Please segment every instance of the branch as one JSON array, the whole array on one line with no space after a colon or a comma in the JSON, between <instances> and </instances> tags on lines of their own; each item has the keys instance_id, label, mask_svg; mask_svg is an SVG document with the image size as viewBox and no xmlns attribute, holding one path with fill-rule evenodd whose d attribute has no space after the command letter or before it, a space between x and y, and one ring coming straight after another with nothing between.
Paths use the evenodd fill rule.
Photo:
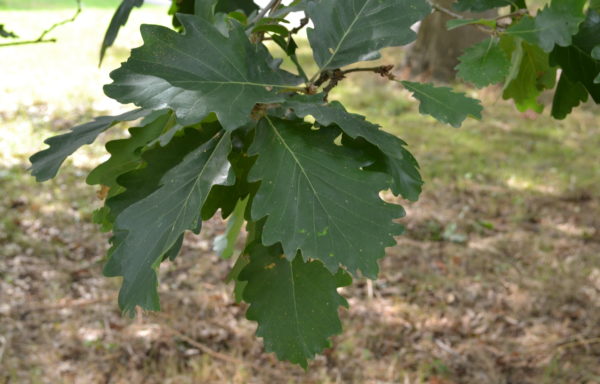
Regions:
<instances>
[{"instance_id":1,"label":"branch","mask_svg":"<svg viewBox=\"0 0 600 384\"><path fill-rule=\"evenodd\" d=\"M278 6L281 1L282 0L271 0L264 8L260 10L260 11L257 15L253 20L251 20L249 24L255 24L263 18L265 17L268 12Z\"/></svg>"},{"instance_id":2,"label":"branch","mask_svg":"<svg viewBox=\"0 0 600 384\"><path fill-rule=\"evenodd\" d=\"M391 72L394 66L392 65L381 65L383 66L367 67L363 67L347 69L342 71L342 74L346 74L356 72L373 72L382 76L382 77L386 77L390 79L394 79L395 77Z\"/></svg>"},{"instance_id":3,"label":"branch","mask_svg":"<svg viewBox=\"0 0 600 384\"><path fill-rule=\"evenodd\" d=\"M439 12L443 13L456 19L464 20L466 18L462 15L457 13L434 2L430 0L427 0L427 1L433 9ZM483 27L482 25L476 24L469 24L486 33L491 34L493 34L494 31L488 28Z\"/></svg>"},{"instance_id":4,"label":"branch","mask_svg":"<svg viewBox=\"0 0 600 384\"><path fill-rule=\"evenodd\" d=\"M300 20L300 25L290 30L290 35L295 34L297 33L309 23L309 18L307 17L305 17Z\"/></svg>"},{"instance_id":5,"label":"branch","mask_svg":"<svg viewBox=\"0 0 600 384\"><path fill-rule=\"evenodd\" d=\"M367 67L361 67L348 69L346 70L336 69L332 71L326 71L322 73L318 79L314 82L314 86L317 88L326 82L329 81L327 85L322 89L325 94L325 101L330 91L337 86L339 82L343 80L348 73L363 72L372 72L377 74L390 80L395 80L395 76L391 72L394 66L392 65L381 65L383 66Z\"/></svg>"},{"instance_id":6,"label":"branch","mask_svg":"<svg viewBox=\"0 0 600 384\"><path fill-rule=\"evenodd\" d=\"M457 19L464 19L465 17L446 8L442 6L437 4L430 0L427 0L427 1L433 9Z\"/></svg>"},{"instance_id":7,"label":"branch","mask_svg":"<svg viewBox=\"0 0 600 384\"><path fill-rule=\"evenodd\" d=\"M56 38L45 39L46 36L56 28L65 24L72 22L74 22L81 12L82 11L81 4L81 0L76 0L77 4L77 8L75 14L70 18L56 23L41 33L41 34L37 39L33 40L13 42L8 43L0 44L0 47L14 46L31 44L44 43L51 43L56 42Z\"/></svg>"}]
</instances>

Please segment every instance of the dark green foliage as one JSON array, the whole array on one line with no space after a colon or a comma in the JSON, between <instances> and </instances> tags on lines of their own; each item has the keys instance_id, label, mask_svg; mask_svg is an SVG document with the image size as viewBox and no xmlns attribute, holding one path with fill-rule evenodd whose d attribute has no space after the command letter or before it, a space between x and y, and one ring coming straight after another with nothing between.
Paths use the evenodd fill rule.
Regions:
<instances>
[{"instance_id":1,"label":"dark green foliage","mask_svg":"<svg viewBox=\"0 0 600 384\"><path fill-rule=\"evenodd\" d=\"M341 332L341 325L338 315L338 307L348 305L345 299L336 292L343 280L330 273L319 261L303 261L301 256L293 257L291 261L282 255L281 248L276 245L268 248L258 243L252 243L246 251L249 257L249 262L241 272L239 279L248 283L244 288L243 299L250 304L246 318L259 322L257 336L264 338L265 349L270 352L275 352L279 359L296 363L306 368L308 359L330 346L329 337ZM340 270L339 275L345 273Z\"/></svg>"},{"instance_id":2,"label":"dark green foliage","mask_svg":"<svg viewBox=\"0 0 600 384\"><path fill-rule=\"evenodd\" d=\"M50 147L32 156L32 174L40 181L52 178L65 159L81 146L93 142L97 136L118 122L144 119L129 131L130 137L109 142L106 148L111 157L88 175L88 184L102 185L107 192L104 206L95 212L93 221L114 232L104 274L123 277L118 301L123 312L133 315L137 306L149 310L159 310L157 267L178 255L186 231L199 232L203 222L218 213L230 220L225 234L218 238L214 248L224 259L233 256L238 235L245 223L248 234L243 252L238 257L227 279L235 283L235 300L249 302L247 318L258 322L257 336L263 337L266 350L305 368L312 357L330 345L329 338L342 330L337 309L348 304L336 289L351 283L351 275L376 277L386 247L393 246L403 227L396 221L404 215L403 207L383 200L381 192L417 201L423 185L417 162L404 142L359 115L350 113L337 100L329 101L330 91L354 71L371 72L395 81L391 66L347 68L351 64L380 58L380 49L407 44L416 38L411 26L432 12L426 0L297 0L285 7L271 1L272 8L259 10L251 0L175 0L171 9L176 30L153 25L142 26L143 45L133 50L129 59L111 74L114 83L105 86L105 94L124 104L133 103L141 108L118 116L102 117L46 141ZM583 0L554 1L535 15L521 10L502 21L495 19L461 19L448 23L452 28L477 26L488 30L492 37L468 49L460 58L459 77L479 87L503 83L503 98L513 99L518 109L541 112L540 93L555 87L557 68L563 69L554 96L552 115L562 119L589 96L596 102L600 102L600 17L595 0L585 17ZM418 100L420 112L457 128L469 117L482 119L481 102L444 86L397 80ZM310 20L314 24L307 34L319 71L308 76L296 54L297 46L293 35ZM459 0L454 7L461 11L482 11L498 7L525 8L523 0ZM124 1L116 12L102 47L102 56L132 9L143 1ZM284 72L263 41L268 36L285 55L298 73ZM306 12L302 26L290 29L283 18L291 11Z\"/></svg>"}]
</instances>

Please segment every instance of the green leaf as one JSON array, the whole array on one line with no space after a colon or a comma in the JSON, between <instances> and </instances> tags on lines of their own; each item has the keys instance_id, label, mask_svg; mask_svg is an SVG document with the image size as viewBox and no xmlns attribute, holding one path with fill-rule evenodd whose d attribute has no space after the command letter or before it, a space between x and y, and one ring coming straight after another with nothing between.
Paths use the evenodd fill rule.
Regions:
<instances>
[{"instance_id":1,"label":"green leaf","mask_svg":"<svg viewBox=\"0 0 600 384\"><path fill-rule=\"evenodd\" d=\"M0 24L0 37L5 38L18 38L18 36L13 32L6 30L4 24Z\"/></svg>"},{"instance_id":2,"label":"green leaf","mask_svg":"<svg viewBox=\"0 0 600 384\"><path fill-rule=\"evenodd\" d=\"M500 46L498 38L489 38L468 48L459 59L460 63L456 68L458 72L458 76L480 88L484 87L488 85L503 82L510 70L510 62L503 50Z\"/></svg>"},{"instance_id":3,"label":"green leaf","mask_svg":"<svg viewBox=\"0 0 600 384\"><path fill-rule=\"evenodd\" d=\"M347 135L354 139L361 137L379 149L385 157L386 171L393 176L390 187L396 195L400 194L409 200L416 201L420 195L423 182L419 173L419 168L418 164L410 152L405 149L406 143L397 137L381 130L379 126L366 121L363 116L347 112L341 104L337 102L328 103L324 102L324 94L310 96L298 95L285 102L284 107L291 108L298 116L303 117L310 115L320 124L324 126L335 124L341 128Z\"/></svg>"},{"instance_id":4,"label":"green leaf","mask_svg":"<svg viewBox=\"0 0 600 384\"><path fill-rule=\"evenodd\" d=\"M600 45L596 47L595 47L593 51L592 52L592 57L595 59L600 61ZM599 84L600 82L600 71L598 75L594 81L594 83Z\"/></svg>"},{"instance_id":5,"label":"green leaf","mask_svg":"<svg viewBox=\"0 0 600 384\"><path fill-rule=\"evenodd\" d=\"M111 141L106 144L106 151L112 155L108 160L91 171L86 180L89 185L103 185L113 188L118 187L116 179L119 176L138 167L142 162L141 153L141 148L159 136L167 126L171 118L172 114L168 112L157 111L146 118L142 123L143 127L132 128L129 130L130 134L130 138Z\"/></svg>"},{"instance_id":6,"label":"green leaf","mask_svg":"<svg viewBox=\"0 0 600 384\"><path fill-rule=\"evenodd\" d=\"M511 0L458 0L453 6L456 11L463 12L467 11L476 12L482 12L490 9L508 6L516 4Z\"/></svg>"},{"instance_id":7,"label":"green leaf","mask_svg":"<svg viewBox=\"0 0 600 384\"><path fill-rule=\"evenodd\" d=\"M235 174L236 182L233 186L224 186L220 185L213 187L203 207L201 212L203 220L207 220L213 217L219 209L223 219L228 218L233 212L239 200L243 200L249 195L253 195L257 188L257 184L250 184L248 181L248 174L256 159L247 155L247 150L252 142L255 124L245 132L241 129L233 132L232 137L233 149L228 158L231 165L231 170Z\"/></svg>"},{"instance_id":8,"label":"green leaf","mask_svg":"<svg viewBox=\"0 0 600 384\"><path fill-rule=\"evenodd\" d=\"M269 245L281 242L286 254L291 261L300 250L305 259L319 259L334 273L341 263L352 273L359 269L368 277L375 277L378 271L377 260L384 256L385 247L396 245L393 236L402 233L402 226L391 221L404 215L404 211L401 207L382 202L378 193L390 185L389 177L382 173L362 170L363 162L359 161L357 151L335 145L333 141L341 132L331 127L322 127L315 131L302 122L267 118L259 122L255 140L248 153L259 156L249 175L249 181L262 181L251 205L251 216L255 221L267 216L262 235L262 244Z\"/></svg>"},{"instance_id":9,"label":"green leaf","mask_svg":"<svg viewBox=\"0 0 600 384\"><path fill-rule=\"evenodd\" d=\"M31 174L36 177L36 181L46 181L56 176L58 170L67 157L73 153L83 145L90 144L102 133L119 122L136 120L149 114L151 111L138 109L116 116L105 116L96 118L94 121L74 127L70 132L60 135L52 137L44 141L50 147L31 156L30 161L32 163L31 170Z\"/></svg>"},{"instance_id":10,"label":"green leaf","mask_svg":"<svg viewBox=\"0 0 600 384\"><path fill-rule=\"evenodd\" d=\"M245 220L244 215L248 201L248 196L243 200L239 200L236 205L234 210L228 220L225 234L217 236L214 241L213 250L223 259L230 259L235 250L235 246Z\"/></svg>"},{"instance_id":11,"label":"green leaf","mask_svg":"<svg viewBox=\"0 0 600 384\"><path fill-rule=\"evenodd\" d=\"M425 0L347 0L343 1L325 0L314 0L307 3L307 14L314 23L314 27L307 30L308 37L316 61L320 70L339 68L358 61L374 60L380 57L379 50L386 47L404 45L413 41L417 35L411 29L412 25L421 20L430 13L431 9Z\"/></svg>"},{"instance_id":12,"label":"green leaf","mask_svg":"<svg viewBox=\"0 0 600 384\"><path fill-rule=\"evenodd\" d=\"M219 0L214 11L219 12L228 13L233 11L242 10L246 15L250 15L254 11L258 10L258 6L251 0Z\"/></svg>"},{"instance_id":13,"label":"green leaf","mask_svg":"<svg viewBox=\"0 0 600 384\"><path fill-rule=\"evenodd\" d=\"M589 10L585 22L581 24L579 32L573 37L573 45L566 47L556 47L554 51L550 54L550 62L554 65L559 65L562 69L563 73L567 76L571 82L579 82L584 86L597 104L600 103L600 84L594 82L600 72L600 61L593 57L593 51L600 43L600 13L593 10Z\"/></svg>"},{"instance_id":14,"label":"green leaf","mask_svg":"<svg viewBox=\"0 0 600 384\"><path fill-rule=\"evenodd\" d=\"M229 36L225 36L214 26L207 21L191 15L179 15L187 33L181 34L162 26L142 25L143 46L133 50L128 61L110 75L115 83L105 86L105 94L123 103L133 103L144 108L159 109L169 107L175 111L179 123L183 126L193 125L214 111L225 130L233 130L250 121L250 113L256 103L270 103L283 101L284 97L281 92L299 83L300 79L274 66L273 59L263 45L250 43L241 26L235 21Z\"/></svg>"},{"instance_id":15,"label":"green leaf","mask_svg":"<svg viewBox=\"0 0 600 384\"><path fill-rule=\"evenodd\" d=\"M469 116L477 119L481 119L481 113L483 109L478 100L468 97L463 93L452 92L452 89L447 87L436 87L431 84L427 84L407 81L401 81L404 87L413 93L413 97L420 101L419 113L429 115L441 122L449 124L455 127L460 127L465 119Z\"/></svg>"},{"instance_id":16,"label":"green leaf","mask_svg":"<svg viewBox=\"0 0 600 384\"><path fill-rule=\"evenodd\" d=\"M528 17L523 17L519 22L507 29L506 33L523 39L532 44L538 45L546 52L552 51L555 45L566 47L572 44L572 36L577 33L579 25L585 18L583 10L586 0L552 0L551 4L539 11L535 18Z\"/></svg>"},{"instance_id":17,"label":"green leaf","mask_svg":"<svg viewBox=\"0 0 600 384\"><path fill-rule=\"evenodd\" d=\"M588 98L588 93L585 87L580 82L571 82L564 73L561 76L555 91L552 108L552 116L557 119L563 119L571 113L572 109L578 106L582 102L586 102Z\"/></svg>"},{"instance_id":18,"label":"green leaf","mask_svg":"<svg viewBox=\"0 0 600 384\"><path fill-rule=\"evenodd\" d=\"M290 261L281 255L279 246L267 248L256 243L249 247L250 262L241 273L240 279L247 282L243 295L244 300L250 304L246 317L258 323L257 336L263 338L266 351L275 353L280 360L286 360L306 368L308 360L331 345L328 338L342 331L337 309L341 306L347 307L347 301L337 293L337 277L327 270L321 262L315 261L306 262L299 256Z\"/></svg>"},{"instance_id":19,"label":"green leaf","mask_svg":"<svg viewBox=\"0 0 600 384\"><path fill-rule=\"evenodd\" d=\"M273 35L272 38L275 43L285 52L289 59L293 62L297 69L299 75L303 78L305 82L308 82L309 80L303 68L300 63L296 54L296 51L298 47L295 41L291 35L288 36L287 40L279 35Z\"/></svg>"},{"instance_id":20,"label":"green leaf","mask_svg":"<svg viewBox=\"0 0 600 384\"><path fill-rule=\"evenodd\" d=\"M200 225L200 210L213 185L232 185L227 157L231 148L230 133L220 133L209 141L191 152L177 165L165 173L160 182L160 187L143 199L133 204L118 215L115 221L113 243L104 271L105 275L110 277L123 276L123 281L119 296L119 303L124 313L134 315L136 305L149 310L160 310L157 289L157 278L155 269L157 265L179 240L182 234L187 230L199 231Z\"/></svg>"},{"instance_id":21,"label":"green leaf","mask_svg":"<svg viewBox=\"0 0 600 384\"><path fill-rule=\"evenodd\" d=\"M509 71L504 81L503 90L518 76L521 66L524 54L523 50L522 39L513 37L508 35L503 35L500 39L500 45L505 52L508 57L509 55L511 59Z\"/></svg>"},{"instance_id":22,"label":"green leaf","mask_svg":"<svg viewBox=\"0 0 600 384\"><path fill-rule=\"evenodd\" d=\"M496 28L497 24L496 20L490 19L452 19L447 21L446 25L448 31L461 27L469 25L482 25L494 29Z\"/></svg>"},{"instance_id":23,"label":"green leaf","mask_svg":"<svg viewBox=\"0 0 600 384\"><path fill-rule=\"evenodd\" d=\"M108 48L114 44L120 28L126 24L129 16L134 7L141 7L145 0L123 0L113 16L106 32L101 46L100 55L100 63L101 63Z\"/></svg>"},{"instance_id":24,"label":"green leaf","mask_svg":"<svg viewBox=\"0 0 600 384\"><path fill-rule=\"evenodd\" d=\"M523 112L530 109L539 113L543 111L544 107L537 99L543 90L553 88L556 80L556 69L549 65L548 55L538 47L530 44L526 42L522 42L523 56L518 74L515 79L508 84L505 88L503 94L503 99L513 99L518 109Z\"/></svg>"},{"instance_id":25,"label":"green leaf","mask_svg":"<svg viewBox=\"0 0 600 384\"><path fill-rule=\"evenodd\" d=\"M126 188L124 192L109 197L106 201L106 205L110 210L111 214L115 217L132 205L148 196L160 187L160 181L168 171L183 161L188 154L206 142L220 130L220 126L202 125L200 130L189 128L185 130L183 135L174 137L166 146L162 147L159 146L143 152L142 157L145 167L123 174L117 178L117 182L121 187Z\"/></svg>"},{"instance_id":26,"label":"green leaf","mask_svg":"<svg viewBox=\"0 0 600 384\"><path fill-rule=\"evenodd\" d=\"M597 11L600 11L600 0L590 0L590 8Z\"/></svg>"}]
</instances>

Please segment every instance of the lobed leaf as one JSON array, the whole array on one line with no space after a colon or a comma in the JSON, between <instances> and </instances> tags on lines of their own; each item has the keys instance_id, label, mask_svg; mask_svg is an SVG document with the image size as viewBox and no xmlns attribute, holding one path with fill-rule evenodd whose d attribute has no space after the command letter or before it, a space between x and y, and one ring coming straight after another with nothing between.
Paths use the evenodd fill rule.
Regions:
<instances>
[{"instance_id":1,"label":"lobed leaf","mask_svg":"<svg viewBox=\"0 0 600 384\"><path fill-rule=\"evenodd\" d=\"M279 360L286 360L307 367L307 360L312 358L330 345L328 338L342 331L337 309L341 306L348 307L347 301L336 292L341 279L327 270L320 261L304 261L299 255L290 261L281 254L281 249L278 245L268 248L256 243L248 247L249 262L241 272L239 279L247 282L243 292L243 299L250 304L246 315L248 319L258 322L257 336L263 337L266 351L276 353Z\"/></svg>"},{"instance_id":2,"label":"lobed leaf","mask_svg":"<svg viewBox=\"0 0 600 384\"><path fill-rule=\"evenodd\" d=\"M450 87L436 87L431 84L427 84L407 81L401 81L404 87L413 93L413 97L420 101L419 113L429 115L441 122L449 124L454 127L460 127L465 119L470 116L477 119L481 119L481 113L483 108L478 100L468 97L463 93L454 93Z\"/></svg>"},{"instance_id":3,"label":"lobed leaf","mask_svg":"<svg viewBox=\"0 0 600 384\"><path fill-rule=\"evenodd\" d=\"M235 22L227 37L208 21L191 15L178 15L187 33L181 34L162 26L142 25L143 46L133 50L129 59L110 75L115 82L105 87L105 94L123 103L133 103L144 108L155 109L172 108L182 126L192 125L200 121L213 111L226 130L233 130L250 121L250 112L257 103L283 102L284 97L281 92L299 83L301 79L276 67L273 60L264 45L250 43L242 27Z\"/></svg>"},{"instance_id":4,"label":"lobed leaf","mask_svg":"<svg viewBox=\"0 0 600 384\"><path fill-rule=\"evenodd\" d=\"M571 82L578 82L583 85L596 103L600 103L600 85L595 81L600 72L600 61L594 57L594 50L600 43L600 12L593 10L589 10L587 14L586 20L582 23L578 32L573 38L573 44L568 47L556 47L550 55L550 60L551 64L560 66L564 74L568 77Z\"/></svg>"},{"instance_id":5,"label":"lobed leaf","mask_svg":"<svg viewBox=\"0 0 600 384\"><path fill-rule=\"evenodd\" d=\"M141 148L153 140L159 137L171 119L171 112L157 111L148 116L142 123L142 127L136 127L129 129L130 134L129 138L111 141L106 144L106 151L112 155L108 160L91 171L86 180L89 185L102 185L112 188L118 187L117 181L117 177L127 172L135 169L142 163Z\"/></svg>"},{"instance_id":6,"label":"lobed leaf","mask_svg":"<svg viewBox=\"0 0 600 384\"><path fill-rule=\"evenodd\" d=\"M538 98L543 90L553 88L556 80L556 69L550 66L548 56L540 47L522 41L522 56L518 73L514 79L506 85L503 94L503 99L513 99L517 108L522 112L530 109L539 113L543 111L544 105L538 102Z\"/></svg>"},{"instance_id":7,"label":"lobed leaf","mask_svg":"<svg viewBox=\"0 0 600 384\"><path fill-rule=\"evenodd\" d=\"M460 64L455 68L458 72L458 76L480 88L484 87L488 85L502 82L509 73L510 67L510 62L502 48L500 47L498 38L489 38L468 48L459 58Z\"/></svg>"},{"instance_id":8,"label":"lobed leaf","mask_svg":"<svg viewBox=\"0 0 600 384\"><path fill-rule=\"evenodd\" d=\"M315 131L302 122L269 118L259 121L255 140L249 151L249 155L259 155L249 175L249 181L262 181L251 205L251 216L254 222L267 216L262 233L262 243L268 246L280 242L288 259L293 260L299 250L305 259L320 259L333 273L342 265L352 272L360 270L369 277L375 277L378 271L377 260L384 256L384 248L396 244L393 236L402 233L402 226L391 221L404 215L404 210L400 207L383 202L377 194L391 184L388 176L382 173L362 170L363 163L358 159L356 151L335 145L333 141L341 132L333 127L322 127Z\"/></svg>"},{"instance_id":9,"label":"lobed leaf","mask_svg":"<svg viewBox=\"0 0 600 384\"><path fill-rule=\"evenodd\" d=\"M46 181L56 176L58 170L67 157L72 154L83 145L90 144L102 133L119 122L136 120L145 116L152 112L147 110L138 109L115 116L105 116L96 118L94 121L74 127L70 132L49 138L44 141L50 147L37 153L30 157L31 167L31 174L36 177L36 181Z\"/></svg>"},{"instance_id":10,"label":"lobed leaf","mask_svg":"<svg viewBox=\"0 0 600 384\"><path fill-rule=\"evenodd\" d=\"M576 107L581 103L588 101L588 93L585 87L579 82L572 82L564 73L560 75L560 79L556 88L553 100L551 115L558 120L566 118L572 111Z\"/></svg>"},{"instance_id":11,"label":"lobed leaf","mask_svg":"<svg viewBox=\"0 0 600 384\"><path fill-rule=\"evenodd\" d=\"M282 106L293 109L297 116L304 117L311 115L320 125L327 126L334 124L338 126L349 136L354 139L360 137L378 148L385 157L386 172L393 175L390 186L396 195L400 194L409 200L416 201L420 195L423 182L419 173L419 166L412 154L405 148L406 143L397 137L381 130L379 126L369 122L362 116L347 112L341 104L337 102L328 103L324 102L324 94L310 96L298 95L286 101Z\"/></svg>"},{"instance_id":12,"label":"lobed leaf","mask_svg":"<svg viewBox=\"0 0 600 384\"><path fill-rule=\"evenodd\" d=\"M406 45L416 39L416 33L411 30L411 26L421 20L432 11L426 0L311 0L307 4L307 14L314 23L314 27L307 30L308 39L313 50L313 54L320 70L339 68L359 61L374 60L380 57L379 50L386 47Z\"/></svg>"},{"instance_id":13,"label":"lobed leaf","mask_svg":"<svg viewBox=\"0 0 600 384\"><path fill-rule=\"evenodd\" d=\"M164 147L159 146L148 150L141 155L145 166L117 177L117 184L125 189L122 193L112 196L107 199L106 204L113 216L118 216L122 211L151 194L160 187L160 181L168 171L184 160L185 156L203 144L217 132L213 130L204 131L205 127L200 133L194 129L189 129L184 132L184 135L176 137Z\"/></svg>"},{"instance_id":14,"label":"lobed leaf","mask_svg":"<svg viewBox=\"0 0 600 384\"><path fill-rule=\"evenodd\" d=\"M534 18L528 16L524 17L518 22L507 29L506 33L523 39L531 44L537 45L546 52L552 51L556 45L564 47L571 45L572 41L572 36L577 33L579 25L585 18L583 11L586 0L553 0L550 4L537 13L536 17Z\"/></svg>"},{"instance_id":15,"label":"lobed leaf","mask_svg":"<svg viewBox=\"0 0 600 384\"><path fill-rule=\"evenodd\" d=\"M113 245L109 252L109 258L104 269L105 276L123 276L123 281L119 296L119 304L124 312L133 315L136 306L151 310L160 310L157 289L157 278L155 269L165 256L171 254L173 247L177 245L186 230L198 231L201 223L200 210L213 185L229 185L233 183L227 158L231 148L230 132L218 134L206 143L198 147L185 156L181 163L168 170L160 180L160 186L153 192L125 209L115 219Z\"/></svg>"}]
</instances>

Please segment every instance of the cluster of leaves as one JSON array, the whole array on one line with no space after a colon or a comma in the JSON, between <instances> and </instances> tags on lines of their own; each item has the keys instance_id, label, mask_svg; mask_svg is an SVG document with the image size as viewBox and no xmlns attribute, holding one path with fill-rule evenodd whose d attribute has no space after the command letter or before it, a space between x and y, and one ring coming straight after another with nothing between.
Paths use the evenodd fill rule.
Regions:
<instances>
[{"instance_id":1,"label":"cluster of leaves","mask_svg":"<svg viewBox=\"0 0 600 384\"><path fill-rule=\"evenodd\" d=\"M563 119L582 102L586 102L589 94L596 104L600 102L600 0L553 0L533 16L526 8L524 1L520 3L509 0L461 0L455 5L458 10L482 11L499 6L512 5L511 13L495 19L467 19L450 21L449 28L472 24L485 28L491 34L488 39L468 49L461 57L457 68L459 77L479 88L494 84L503 84L503 98L513 100L520 111L531 110L542 112L544 106L538 99L543 91L555 88L551 114L555 119ZM557 83L557 72L560 68L560 76Z\"/></svg>"},{"instance_id":2,"label":"cluster of leaves","mask_svg":"<svg viewBox=\"0 0 600 384\"><path fill-rule=\"evenodd\" d=\"M348 64L379 58L381 48L406 45L416 38L411 26L433 12L430 4L424 0L297 0L286 6L275 0L261 10L250 0L186 0L173 2L174 29L145 24L141 31L144 42L111 76L113 82L104 88L106 95L124 104L134 103L138 109L116 116L102 117L46 141L50 147L32 156L32 174L40 181L52 179L67 156L117 123L141 120L125 139L110 141L105 147L112 157L88 174L87 182L106 191L105 203L93 219L113 235L104 274L123 278L118 301L124 312L133 315L137 306L150 310L159 310L157 268L162 262L177 257L186 231L200 232L203 222L219 212L229 220L228 232L217 240L215 248L228 258L244 222L248 233L244 251L238 256L229 278L234 281L236 298L249 304L247 317L258 322L258 336L263 337L266 350L306 367L307 361L329 345L329 337L341 331L337 308L348 305L336 290L351 283L353 276L377 277L379 260L403 227L394 221L405 214L401 206L381 200L380 191L387 190L409 200L418 200L422 184L418 165L403 141L360 116L349 112L338 101L328 101L328 92L353 71L367 70L395 81L390 66L347 69ZM555 1L535 17L513 8L510 25L460 19L458 25L477 24L490 29L492 37L463 54L459 75L478 86L505 81L505 96L515 99L518 107L537 107L537 94L554 83L555 65L564 68L555 97L572 102L584 90L597 97L597 84L589 77L598 65L598 49L591 50L598 14L591 6L585 18L581 1ZM420 112L457 127L469 116L480 118L482 108L478 101L444 87L398 80L420 103ZM318 71L309 77L297 59L294 34L311 20L307 35ZM142 5L142 0L123 0L109 27L101 55L111 44L133 8ZM457 9L474 10L518 5L509 0L460 0ZM285 72L263 42L267 37L274 42L270 49L281 49L298 71ZM286 15L299 11L306 15L300 27L288 28ZM590 71L573 70L585 60Z\"/></svg>"}]
</instances>

